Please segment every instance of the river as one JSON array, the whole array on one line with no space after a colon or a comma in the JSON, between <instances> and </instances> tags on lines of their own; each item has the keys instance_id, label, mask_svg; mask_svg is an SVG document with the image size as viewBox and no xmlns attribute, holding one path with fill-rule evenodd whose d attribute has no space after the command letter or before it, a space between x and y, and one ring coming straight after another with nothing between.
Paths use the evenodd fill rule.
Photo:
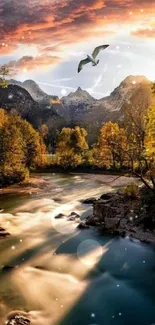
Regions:
<instances>
[{"instance_id":1,"label":"river","mask_svg":"<svg viewBox=\"0 0 155 325\"><path fill-rule=\"evenodd\" d=\"M8 238L0 240L0 324L3 324L5 317L10 310L27 310L33 325L135 325L155 325L155 249L149 245L143 244L135 240L124 239L101 235L97 230L92 228L84 230L77 229L77 221L69 221L65 218L61 219L54 219L60 212L68 215L73 211L79 213L82 219L92 213L92 207L81 203L82 199L93 196L98 197L103 193L111 190L112 183L104 182L104 176L100 177L91 176L46 174L39 176L45 179L47 186L39 192L35 193L0 196L0 207L5 210L0 214L0 224L13 235Z\"/></svg>"}]
</instances>

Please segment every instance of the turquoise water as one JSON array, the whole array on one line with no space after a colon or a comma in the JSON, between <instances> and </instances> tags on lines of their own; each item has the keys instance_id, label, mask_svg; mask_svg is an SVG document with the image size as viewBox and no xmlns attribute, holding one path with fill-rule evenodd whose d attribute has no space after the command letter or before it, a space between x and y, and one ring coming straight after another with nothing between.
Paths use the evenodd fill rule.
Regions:
<instances>
[{"instance_id":1,"label":"turquoise water","mask_svg":"<svg viewBox=\"0 0 155 325\"><path fill-rule=\"evenodd\" d=\"M0 261L1 265L0 282L0 318L2 325L9 310L20 309L28 311L33 325L111 325L155 325L155 249L149 245L143 244L135 240L116 238L99 234L96 229L78 230L76 221L67 221L67 219L55 219L54 216L61 212L67 215L74 211L80 214L82 220L92 212L92 208L81 203L82 199L93 196L98 197L101 193L111 190L109 186L100 183L95 179L83 176L47 175L41 175L47 182L46 188L37 194L21 195L11 195L0 199L0 206L5 210L1 214L1 224L13 234L10 238L0 241ZM9 272L3 269L4 266L14 266Z\"/></svg>"}]
</instances>

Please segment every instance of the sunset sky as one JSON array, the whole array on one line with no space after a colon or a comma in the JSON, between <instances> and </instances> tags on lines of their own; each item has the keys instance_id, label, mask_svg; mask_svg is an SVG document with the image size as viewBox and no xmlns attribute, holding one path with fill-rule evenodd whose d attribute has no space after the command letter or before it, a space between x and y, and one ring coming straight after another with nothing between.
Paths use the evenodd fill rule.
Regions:
<instances>
[{"instance_id":1,"label":"sunset sky","mask_svg":"<svg viewBox=\"0 0 155 325\"><path fill-rule=\"evenodd\" d=\"M48 93L61 96L76 90L79 86L84 89L88 90L94 97L99 98L106 96L128 75L144 75L151 80L155 80L155 0L24 0L0 0L0 64L8 64L15 79L23 81L27 79L32 79L39 83L40 87ZM96 68L88 64L78 75L77 67L80 60L85 58L86 53L91 53L94 47L102 44L109 44L110 46L99 54L100 63Z\"/></svg>"}]
</instances>

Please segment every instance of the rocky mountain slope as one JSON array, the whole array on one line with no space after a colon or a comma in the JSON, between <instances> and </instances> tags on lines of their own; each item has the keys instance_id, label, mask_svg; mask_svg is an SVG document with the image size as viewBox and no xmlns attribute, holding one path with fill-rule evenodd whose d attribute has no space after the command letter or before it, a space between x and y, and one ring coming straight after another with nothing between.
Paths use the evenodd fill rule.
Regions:
<instances>
[{"instance_id":1,"label":"rocky mountain slope","mask_svg":"<svg viewBox=\"0 0 155 325\"><path fill-rule=\"evenodd\" d=\"M57 110L60 115L65 116L66 119L70 121L75 121L82 117L96 101L87 91L83 90L79 87L75 92L72 92L67 96L61 98L61 106L58 107L58 110Z\"/></svg>"},{"instance_id":2,"label":"rocky mountain slope","mask_svg":"<svg viewBox=\"0 0 155 325\"><path fill-rule=\"evenodd\" d=\"M63 118L63 126L70 126L79 125L87 129L88 133L89 142L92 143L97 139L101 125L107 121L119 122L123 121L125 107L129 106L131 110L138 105L140 105L144 111L151 104L153 99L151 87L151 83L145 76L127 76L120 84L109 96L98 100L92 97L87 91L83 90L79 87L76 91L71 93L67 96L63 97L60 99L56 96L50 96L44 93L35 82L28 80L23 83L20 83L20 86L28 91L35 101L34 106L39 103L39 107L42 107L42 113L43 115L41 120L45 120L45 109L48 109L47 115L51 114L50 109L58 115L58 119ZM13 81L9 81L17 84L20 82ZM28 106L29 111L29 106L27 102L23 105ZM57 124L56 119L54 124Z\"/></svg>"},{"instance_id":3,"label":"rocky mountain slope","mask_svg":"<svg viewBox=\"0 0 155 325\"><path fill-rule=\"evenodd\" d=\"M67 96L62 98L61 101L62 107L59 108L59 113L65 116L70 120L76 120L80 119L84 117L85 113L89 115L94 114L94 118L99 120L99 122L105 121L110 116L112 119L116 112L118 113L119 117L121 117L119 113L120 113L124 105L125 104L131 102L134 95L142 88L144 93L148 92L147 93L147 97L151 96L151 88L149 80L143 76L129 76L116 88L114 90L108 97L103 98L99 100L94 99L88 92L79 88L73 93L71 93Z\"/></svg>"},{"instance_id":4,"label":"rocky mountain slope","mask_svg":"<svg viewBox=\"0 0 155 325\"><path fill-rule=\"evenodd\" d=\"M146 77L142 76L129 76L124 80L123 80L119 86L107 97L97 100L90 96L88 92L85 91L80 88L75 92L71 93L67 96L62 98L61 101L62 106L60 105L56 112L62 116L73 124L77 124L86 128L89 135L89 139L90 143L95 142L98 135L101 125L107 121L119 122L123 121L125 107L126 108L128 105L131 110L139 104L142 108L144 112L152 102L153 98L152 96L151 83Z\"/></svg>"},{"instance_id":5,"label":"rocky mountain slope","mask_svg":"<svg viewBox=\"0 0 155 325\"><path fill-rule=\"evenodd\" d=\"M16 85L17 85L23 88L28 91L31 96L35 101L47 104L58 103L59 103L59 99L58 96L54 96L46 94L39 86L35 81L31 80L27 80L23 82L17 81L13 79L11 79L10 81L9 79L9 84Z\"/></svg>"},{"instance_id":6,"label":"rocky mountain slope","mask_svg":"<svg viewBox=\"0 0 155 325\"><path fill-rule=\"evenodd\" d=\"M61 129L65 122L64 121L63 117L59 116L57 112L54 109L52 105L51 106L36 102L31 96L28 91L21 87L17 85L7 85L9 86L5 89L0 87L0 107L5 109L9 111L13 110L17 112L24 118L30 122L34 127L39 128L40 125L45 123L49 128L51 132L55 132L57 129Z\"/></svg>"}]
</instances>

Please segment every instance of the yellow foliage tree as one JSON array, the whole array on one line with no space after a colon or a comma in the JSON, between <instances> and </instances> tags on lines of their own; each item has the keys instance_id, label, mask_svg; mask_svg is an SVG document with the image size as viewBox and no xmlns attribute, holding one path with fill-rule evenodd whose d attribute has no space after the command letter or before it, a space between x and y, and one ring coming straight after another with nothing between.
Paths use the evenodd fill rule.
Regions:
<instances>
[{"instance_id":1,"label":"yellow foliage tree","mask_svg":"<svg viewBox=\"0 0 155 325\"><path fill-rule=\"evenodd\" d=\"M56 153L58 160L59 165L63 166L65 168L71 167L73 168L79 165L83 162L84 152L88 149L88 145L86 139L87 134L86 130L77 126L78 127L72 128L63 128L57 139L57 148Z\"/></svg>"},{"instance_id":2,"label":"yellow foliage tree","mask_svg":"<svg viewBox=\"0 0 155 325\"><path fill-rule=\"evenodd\" d=\"M6 121L7 121L8 117L6 113L7 112L3 110L5 109L0 109L0 128L2 128L2 127Z\"/></svg>"},{"instance_id":3,"label":"yellow foliage tree","mask_svg":"<svg viewBox=\"0 0 155 325\"><path fill-rule=\"evenodd\" d=\"M124 151L126 150L127 142L125 131L124 129L119 127L117 123L108 122L103 125L101 129L99 138L98 143L96 147L96 162L98 167L104 167L108 168L111 167L115 168L118 167L122 167L126 157L125 156Z\"/></svg>"},{"instance_id":4,"label":"yellow foliage tree","mask_svg":"<svg viewBox=\"0 0 155 325\"><path fill-rule=\"evenodd\" d=\"M145 147L145 158L147 162L147 165L148 169L147 174L151 179L154 189L155 189L155 106L150 106L145 117L145 143L144 141Z\"/></svg>"},{"instance_id":5,"label":"yellow foliage tree","mask_svg":"<svg viewBox=\"0 0 155 325\"><path fill-rule=\"evenodd\" d=\"M6 115L6 113L2 110L0 110L0 173L0 182L3 184L7 183L8 184L15 182L21 181L28 176L28 170L31 168L42 164L45 157L46 151L45 146L42 139L39 134L28 122L24 120L19 116L14 113Z\"/></svg>"}]
</instances>

